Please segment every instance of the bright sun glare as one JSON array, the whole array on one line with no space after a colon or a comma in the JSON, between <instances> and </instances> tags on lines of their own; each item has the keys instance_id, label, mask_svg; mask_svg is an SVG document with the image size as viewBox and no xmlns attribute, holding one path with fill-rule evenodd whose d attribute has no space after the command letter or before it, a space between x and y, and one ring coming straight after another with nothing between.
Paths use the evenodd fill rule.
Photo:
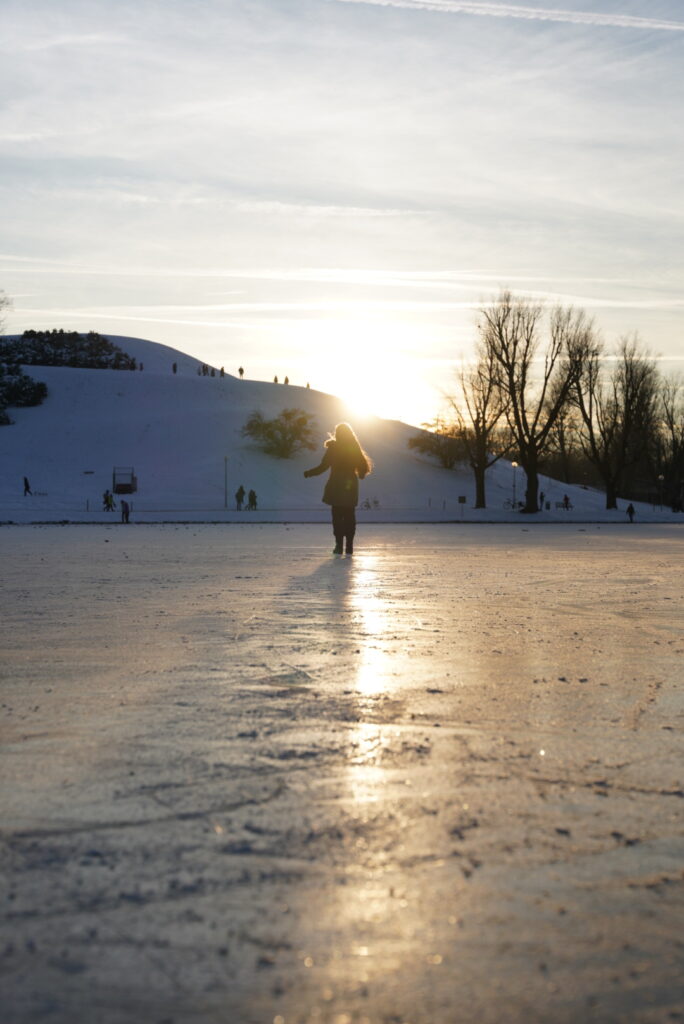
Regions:
<instances>
[{"instance_id":1,"label":"bright sun glare","mask_svg":"<svg viewBox=\"0 0 684 1024\"><path fill-rule=\"evenodd\" d=\"M395 324L382 324L360 321L345 321L340 323L325 323L326 342L313 361L312 374L316 388L337 395L347 406L351 417L379 416L418 424L426 418L425 410L439 399L421 378L418 359L406 354L408 335L406 328Z\"/></svg>"}]
</instances>

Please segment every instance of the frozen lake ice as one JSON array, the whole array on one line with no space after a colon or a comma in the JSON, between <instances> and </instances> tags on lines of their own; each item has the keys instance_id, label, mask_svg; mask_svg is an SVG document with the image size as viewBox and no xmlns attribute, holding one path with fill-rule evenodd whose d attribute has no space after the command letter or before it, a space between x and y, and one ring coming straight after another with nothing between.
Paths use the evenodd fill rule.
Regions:
<instances>
[{"instance_id":1,"label":"frozen lake ice","mask_svg":"<svg viewBox=\"0 0 684 1024\"><path fill-rule=\"evenodd\" d=\"M8 885L0 945L3 1001L12 1024L35 1022L291 1024L423 1024L671 1020L684 1013L684 833L682 529L672 525L363 525L353 559L333 559L330 529L321 525L113 525L107 526L17 526L0 529L2 566L3 858Z\"/></svg>"}]
</instances>

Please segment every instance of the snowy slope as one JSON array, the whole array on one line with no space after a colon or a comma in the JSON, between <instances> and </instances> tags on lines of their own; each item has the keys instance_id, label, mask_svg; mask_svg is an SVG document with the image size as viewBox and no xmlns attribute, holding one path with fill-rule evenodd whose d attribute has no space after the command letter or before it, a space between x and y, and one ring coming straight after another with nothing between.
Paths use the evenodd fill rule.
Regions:
<instances>
[{"instance_id":1,"label":"snowy slope","mask_svg":"<svg viewBox=\"0 0 684 1024\"><path fill-rule=\"evenodd\" d=\"M257 492L260 509L253 519L327 520L329 513L320 500L325 477L303 480L302 471L319 460L325 438L336 422L351 417L337 398L301 387L197 374L198 360L165 346L141 339L111 338L144 365L144 371L85 370L60 367L27 367L28 373L47 384L50 396L41 407L10 410L15 425L0 428L0 521L70 520L105 521L100 498L105 488L111 487L113 466L134 466L139 488L131 499L135 521L170 519L245 519L234 511L233 494L240 484ZM474 487L469 470L448 471L409 450L406 443L416 429L395 421L351 419L375 464L374 473L361 484L361 497L378 505L359 514L369 520L502 520L520 517L502 506L512 495L513 471L509 463L499 463L488 472L488 510L473 511ZM320 447L286 462L266 456L239 434L248 414L257 409L268 418L293 405L315 414ZM573 512L542 512L535 520L561 519L624 520L624 512L605 513L603 494L558 484L543 477L542 487L553 504L567 491L575 507ZM638 518L671 519L673 514L640 506ZM28 476L35 495L23 497L22 476ZM524 489L524 478L518 468L516 482L518 498ZM177 375L170 369L174 361L179 365Z\"/></svg>"}]
</instances>

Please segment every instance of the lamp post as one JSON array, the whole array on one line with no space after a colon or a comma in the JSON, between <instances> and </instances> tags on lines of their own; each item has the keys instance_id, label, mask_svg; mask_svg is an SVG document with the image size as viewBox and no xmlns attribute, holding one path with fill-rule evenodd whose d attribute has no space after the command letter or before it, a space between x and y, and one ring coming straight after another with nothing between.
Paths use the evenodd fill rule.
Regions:
<instances>
[{"instance_id":1,"label":"lamp post","mask_svg":"<svg viewBox=\"0 0 684 1024\"><path fill-rule=\"evenodd\" d=\"M511 464L513 471L513 476L512 495L513 493L512 501L513 509L517 508L516 503L516 471L519 464L514 460Z\"/></svg>"},{"instance_id":2,"label":"lamp post","mask_svg":"<svg viewBox=\"0 0 684 1024\"><path fill-rule=\"evenodd\" d=\"M658 485L659 483L658 492L660 510L662 511L663 503L663 489L664 475L659 473L658 478Z\"/></svg>"},{"instance_id":3,"label":"lamp post","mask_svg":"<svg viewBox=\"0 0 684 1024\"><path fill-rule=\"evenodd\" d=\"M224 456L224 509L228 509L228 456Z\"/></svg>"}]
</instances>

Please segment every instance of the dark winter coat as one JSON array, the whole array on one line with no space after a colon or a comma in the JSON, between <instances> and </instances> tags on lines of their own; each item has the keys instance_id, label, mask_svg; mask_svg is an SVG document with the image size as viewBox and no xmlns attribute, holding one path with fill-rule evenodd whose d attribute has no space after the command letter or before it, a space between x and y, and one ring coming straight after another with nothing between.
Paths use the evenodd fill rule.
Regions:
<instances>
[{"instance_id":1,"label":"dark winter coat","mask_svg":"<svg viewBox=\"0 0 684 1024\"><path fill-rule=\"evenodd\" d=\"M340 447L338 442L331 441L325 452L322 460L318 466L305 472L306 477L319 475L330 469L330 476L325 486L322 498L323 502L329 505L339 507L357 507L359 494L358 481L367 475L369 468L364 456L360 452Z\"/></svg>"}]
</instances>

